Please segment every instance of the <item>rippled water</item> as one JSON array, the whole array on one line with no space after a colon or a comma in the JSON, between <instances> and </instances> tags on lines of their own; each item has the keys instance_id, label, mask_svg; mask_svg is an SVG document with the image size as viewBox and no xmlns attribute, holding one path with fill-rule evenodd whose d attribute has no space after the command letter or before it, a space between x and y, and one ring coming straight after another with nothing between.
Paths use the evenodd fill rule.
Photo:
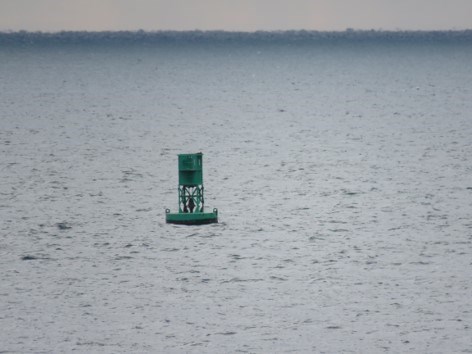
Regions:
<instances>
[{"instance_id":1,"label":"rippled water","mask_svg":"<svg viewBox=\"0 0 472 354\"><path fill-rule=\"evenodd\" d=\"M0 338L1 350L15 352L258 352L375 352L472 352L472 161L472 46L467 44L427 43L250 43L232 42L138 45L7 45L0 48ZM165 225L165 208L177 209L177 154L203 151L207 208L219 207L220 224L196 227Z\"/></svg>"}]
</instances>

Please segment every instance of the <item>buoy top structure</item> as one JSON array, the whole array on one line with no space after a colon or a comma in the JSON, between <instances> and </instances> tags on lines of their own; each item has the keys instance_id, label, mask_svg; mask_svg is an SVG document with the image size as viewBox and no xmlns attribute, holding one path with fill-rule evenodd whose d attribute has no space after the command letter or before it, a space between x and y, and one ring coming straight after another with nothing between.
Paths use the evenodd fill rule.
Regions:
<instances>
[{"instance_id":1,"label":"buoy top structure","mask_svg":"<svg viewBox=\"0 0 472 354\"><path fill-rule=\"evenodd\" d=\"M170 213L170 209L166 209L166 222L175 224L194 225L209 224L218 222L218 212L215 207L211 213L205 212L204 201L203 172L203 154L201 152L193 154L179 154L178 158L179 180L178 193L179 209L178 213Z\"/></svg>"}]
</instances>

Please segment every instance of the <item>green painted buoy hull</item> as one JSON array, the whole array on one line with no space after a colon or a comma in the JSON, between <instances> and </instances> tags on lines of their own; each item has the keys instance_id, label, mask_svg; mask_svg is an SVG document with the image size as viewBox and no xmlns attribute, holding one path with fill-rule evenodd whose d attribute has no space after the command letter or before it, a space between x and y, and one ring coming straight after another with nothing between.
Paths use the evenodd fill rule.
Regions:
<instances>
[{"instance_id":1,"label":"green painted buoy hull","mask_svg":"<svg viewBox=\"0 0 472 354\"><path fill-rule=\"evenodd\" d=\"M166 213L166 223L189 225L198 225L216 223L218 222L218 216L216 211L211 213Z\"/></svg>"},{"instance_id":2,"label":"green painted buoy hull","mask_svg":"<svg viewBox=\"0 0 472 354\"><path fill-rule=\"evenodd\" d=\"M179 179L178 192L178 213L170 213L170 209L166 209L166 223L190 225L196 225L218 223L218 211L215 207L212 212L205 212L205 210L212 210L204 207L203 167L203 154L200 152L195 154L178 154Z\"/></svg>"}]
</instances>

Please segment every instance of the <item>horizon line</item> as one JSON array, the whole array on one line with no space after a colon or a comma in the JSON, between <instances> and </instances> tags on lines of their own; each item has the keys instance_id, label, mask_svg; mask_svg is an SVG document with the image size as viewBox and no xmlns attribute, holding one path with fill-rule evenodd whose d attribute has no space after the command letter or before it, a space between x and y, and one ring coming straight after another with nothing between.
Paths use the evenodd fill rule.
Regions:
<instances>
[{"instance_id":1,"label":"horizon line","mask_svg":"<svg viewBox=\"0 0 472 354\"><path fill-rule=\"evenodd\" d=\"M170 29L148 30L141 29L125 30L56 30L52 31L36 30L23 30L25 29L14 30L8 29L0 30L0 34L22 34L26 33L31 34L46 34L50 35L54 34L81 33L86 33L90 34L99 33L144 33L148 34L171 33L214 33L237 34L279 33L347 33L363 32L376 33L448 33L471 32L472 30L472 26L471 28L461 29L451 28L453 29L363 29L347 28L343 30L325 30L303 29L257 30L250 31L238 30L224 30L220 29L204 30L197 29L187 30L174 30Z\"/></svg>"}]
</instances>

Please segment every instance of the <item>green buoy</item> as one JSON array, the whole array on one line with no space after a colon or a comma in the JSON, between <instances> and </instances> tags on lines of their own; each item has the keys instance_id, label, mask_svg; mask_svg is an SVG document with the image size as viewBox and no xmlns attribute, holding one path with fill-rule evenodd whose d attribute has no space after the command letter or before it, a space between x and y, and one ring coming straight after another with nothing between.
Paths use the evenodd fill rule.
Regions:
<instances>
[{"instance_id":1,"label":"green buoy","mask_svg":"<svg viewBox=\"0 0 472 354\"><path fill-rule=\"evenodd\" d=\"M210 213L204 211L204 198L202 153L194 154L178 154L179 180L178 192L179 204L179 213L170 213L170 209L166 209L166 222L175 224L196 225L214 223L218 223L218 212L216 208Z\"/></svg>"}]
</instances>

